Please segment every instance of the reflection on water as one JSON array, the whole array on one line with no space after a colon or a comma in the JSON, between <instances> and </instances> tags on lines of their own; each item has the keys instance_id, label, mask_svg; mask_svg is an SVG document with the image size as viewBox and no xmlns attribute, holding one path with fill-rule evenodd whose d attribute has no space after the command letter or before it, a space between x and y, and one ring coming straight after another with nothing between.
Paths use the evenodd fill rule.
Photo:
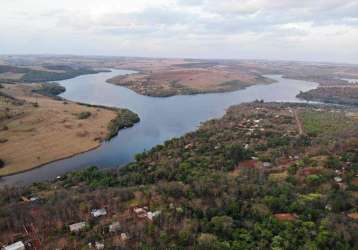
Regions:
<instances>
[{"instance_id":1,"label":"reflection on water","mask_svg":"<svg viewBox=\"0 0 358 250\"><path fill-rule=\"evenodd\" d=\"M117 167L132 161L135 154L143 151L174 137L180 136L187 132L194 130L204 121L222 116L227 108L232 105L262 99L266 101L280 101L295 102L300 101L295 96L301 91L317 88L318 84L310 82L286 79L276 75L267 76L279 81L273 84L252 86L246 89L228 93L220 93L185 96L178 96L163 98L142 96L126 88L106 83L105 80L117 75L129 74L134 72L125 70L114 70L113 72L82 76L59 82L66 87L66 92L62 94L64 98L75 101L93 104L128 108L139 114L142 121L131 128L120 131L119 135L109 142L105 142L98 149L63 160L48 164L42 167L23 173L3 178L1 184L27 184L37 181L52 179L69 171L95 165L101 168L110 168Z\"/></svg>"}]
</instances>

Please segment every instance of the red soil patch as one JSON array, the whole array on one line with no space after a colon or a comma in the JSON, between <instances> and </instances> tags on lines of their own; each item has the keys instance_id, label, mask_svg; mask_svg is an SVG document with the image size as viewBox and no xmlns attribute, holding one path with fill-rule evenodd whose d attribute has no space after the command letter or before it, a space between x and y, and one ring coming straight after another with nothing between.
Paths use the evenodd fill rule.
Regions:
<instances>
[{"instance_id":1,"label":"red soil patch","mask_svg":"<svg viewBox=\"0 0 358 250\"><path fill-rule=\"evenodd\" d=\"M348 217L354 220L358 220L358 212L353 212L355 213L351 213L347 214Z\"/></svg>"},{"instance_id":2,"label":"red soil patch","mask_svg":"<svg viewBox=\"0 0 358 250\"><path fill-rule=\"evenodd\" d=\"M240 162L238 166L238 168L256 168L257 166L257 161L253 160L249 160L241 162Z\"/></svg>"},{"instance_id":3,"label":"red soil patch","mask_svg":"<svg viewBox=\"0 0 358 250\"><path fill-rule=\"evenodd\" d=\"M277 220L282 221L295 221L297 219L297 215L296 214L288 213L276 213L278 214L274 214L274 216Z\"/></svg>"},{"instance_id":4,"label":"red soil patch","mask_svg":"<svg viewBox=\"0 0 358 250\"><path fill-rule=\"evenodd\" d=\"M321 169L319 168L311 167L307 167L305 168L304 168L300 170L299 169L299 174L304 176L308 176L313 174L317 174L321 173Z\"/></svg>"}]
</instances>

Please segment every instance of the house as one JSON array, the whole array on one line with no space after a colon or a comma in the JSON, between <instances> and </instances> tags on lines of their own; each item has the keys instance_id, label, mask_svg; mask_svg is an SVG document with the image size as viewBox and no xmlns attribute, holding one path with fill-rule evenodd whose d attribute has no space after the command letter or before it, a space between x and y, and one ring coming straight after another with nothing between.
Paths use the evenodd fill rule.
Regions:
<instances>
[{"instance_id":1,"label":"house","mask_svg":"<svg viewBox=\"0 0 358 250\"><path fill-rule=\"evenodd\" d=\"M278 214L274 214L274 216L277 220L282 221L293 221L297 219L297 215L292 213L276 213Z\"/></svg>"},{"instance_id":2,"label":"house","mask_svg":"<svg viewBox=\"0 0 358 250\"><path fill-rule=\"evenodd\" d=\"M155 220L153 219L160 215L161 212L160 211L156 211L154 212L148 212L147 214L147 218L151 221Z\"/></svg>"},{"instance_id":3,"label":"house","mask_svg":"<svg viewBox=\"0 0 358 250\"><path fill-rule=\"evenodd\" d=\"M78 222L80 223L71 224L69 227L71 232L78 232L85 228L86 224L86 222Z\"/></svg>"},{"instance_id":4,"label":"house","mask_svg":"<svg viewBox=\"0 0 358 250\"><path fill-rule=\"evenodd\" d=\"M342 182L342 178L337 176L338 177L334 177L335 182L339 183Z\"/></svg>"},{"instance_id":5,"label":"house","mask_svg":"<svg viewBox=\"0 0 358 250\"><path fill-rule=\"evenodd\" d=\"M263 167L268 168L266 167L271 167L272 164L269 162L263 162Z\"/></svg>"},{"instance_id":6,"label":"house","mask_svg":"<svg viewBox=\"0 0 358 250\"><path fill-rule=\"evenodd\" d=\"M105 248L104 243L96 242L94 244L90 243L88 244L89 248L93 248L99 250L101 250Z\"/></svg>"},{"instance_id":7,"label":"house","mask_svg":"<svg viewBox=\"0 0 358 250\"><path fill-rule=\"evenodd\" d=\"M33 202L40 200L40 198L38 197L32 197L31 196L30 201Z\"/></svg>"},{"instance_id":8,"label":"house","mask_svg":"<svg viewBox=\"0 0 358 250\"><path fill-rule=\"evenodd\" d=\"M134 208L133 211L137 217L142 219L145 218L146 218L147 214L147 209L143 208Z\"/></svg>"},{"instance_id":9,"label":"house","mask_svg":"<svg viewBox=\"0 0 358 250\"><path fill-rule=\"evenodd\" d=\"M109 227L109 232L114 233L120 230L121 227L119 222L116 222L112 223Z\"/></svg>"},{"instance_id":10,"label":"house","mask_svg":"<svg viewBox=\"0 0 358 250\"><path fill-rule=\"evenodd\" d=\"M149 211L148 212L148 207L145 207L141 208L134 208L133 211L138 218L143 219L147 219L151 221L152 222L156 216L157 217L160 213L160 211L153 212Z\"/></svg>"},{"instance_id":11,"label":"house","mask_svg":"<svg viewBox=\"0 0 358 250\"><path fill-rule=\"evenodd\" d=\"M27 202L33 202L41 200L40 199L40 198L35 196L28 198L24 196L21 197L22 201Z\"/></svg>"},{"instance_id":12,"label":"house","mask_svg":"<svg viewBox=\"0 0 358 250\"><path fill-rule=\"evenodd\" d=\"M4 247L3 249L6 250L25 250L25 246L23 242L22 241L18 241L18 242L12 244Z\"/></svg>"},{"instance_id":13,"label":"house","mask_svg":"<svg viewBox=\"0 0 358 250\"><path fill-rule=\"evenodd\" d=\"M100 209L94 209L91 211L91 215L94 217L98 217L107 215L107 213L106 209L102 208Z\"/></svg>"},{"instance_id":14,"label":"house","mask_svg":"<svg viewBox=\"0 0 358 250\"><path fill-rule=\"evenodd\" d=\"M325 207L326 210L331 211L332 210L332 206L329 204L328 203Z\"/></svg>"},{"instance_id":15,"label":"house","mask_svg":"<svg viewBox=\"0 0 358 250\"><path fill-rule=\"evenodd\" d=\"M352 213L348 213L347 216L352 219L354 220L358 220L358 212L354 212Z\"/></svg>"},{"instance_id":16,"label":"house","mask_svg":"<svg viewBox=\"0 0 358 250\"><path fill-rule=\"evenodd\" d=\"M127 234L125 233L121 233L121 235L120 236L122 241L127 241L129 238Z\"/></svg>"}]
</instances>

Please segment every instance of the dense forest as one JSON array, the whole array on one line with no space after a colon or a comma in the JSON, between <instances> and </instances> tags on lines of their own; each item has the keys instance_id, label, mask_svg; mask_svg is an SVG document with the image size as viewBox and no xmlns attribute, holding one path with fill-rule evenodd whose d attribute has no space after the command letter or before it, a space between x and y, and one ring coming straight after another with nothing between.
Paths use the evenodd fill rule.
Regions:
<instances>
[{"instance_id":1,"label":"dense forest","mask_svg":"<svg viewBox=\"0 0 358 250\"><path fill-rule=\"evenodd\" d=\"M29 187L5 188L0 191L0 243L9 244L21 240L31 249L127 249L285 249L358 249L358 117L356 112L327 106L309 106L297 104L253 103L231 107L223 118L206 122L196 131L168 141L136 156L135 162L113 171L102 171L94 167L68 174L48 183L37 183Z\"/></svg>"},{"instance_id":2,"label":"dense forest","mask_svg":"<svg viewBox=\"0 0 358 250\"><path fill-rule=\"evenodd\" d=\"M358 87L354 85L348 86L343 86L336 87L321 87L306 92L302 92L297 95L297 97L310 101L322 102L329 103L345 105L349 105L358 106Z\"/></svg>"}]
</instances>

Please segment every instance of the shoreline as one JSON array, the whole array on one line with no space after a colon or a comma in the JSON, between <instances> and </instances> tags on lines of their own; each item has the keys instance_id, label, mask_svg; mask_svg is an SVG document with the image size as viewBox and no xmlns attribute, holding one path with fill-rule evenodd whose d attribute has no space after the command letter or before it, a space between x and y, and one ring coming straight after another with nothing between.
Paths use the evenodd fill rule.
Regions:
<instances>
[{"instance_id":1,"label":"shoreline","mask_svg":"<svg viewBox=\"0 0 358 250\"><path fill-rule=\"evenodd\" d=\"M134 112L128 109L111 106L98 105L94 105L89 103L78 102L69 100L61 97L57 95L50 95L43 93L42 94L36 93L45 98L52 101L58 101L85 107L102 109L103 110L111 111L115 113L115 116L105 124L107 131L105 137L98 140L94 140L95 144L91 146L78 151L70 152L66 155L57 157L41 163L18 170L9 169L8 172L4 171L6 173L0 175L0 186L2 186L2 178L4 178L31 171L35 169L40 168L51 163L71 158L91 151L101 147L104 143L109 141L118 135L121 130L132 127L140 121L140 117ZM127 120L121 120L121 117L128 118L128 114L133 116L137 119L131 119L131 117ZM6 165L1 169L3 170L7 167ZM65 90L60 93L66 92ZM120 121L118 124L118 119Z\"/></svg>"},{"instance_id":2,"label":"shoreline","mask_svg":"<svg viewBox=\"0 0 358 250\"><path fill-rule=\"evenodd\" d=\"M0 175L0 186L2 186L1 183L1 178L12 176L23 173L31 171L35 169L41 168L42 167L48 164L52 164L51 163L63 160L68 159L75 156L83 154L96 149L100 147L103 143L103 141L97 145L91 148L84 151L78 152L79 153L74 153L68 156L59 158L59 159L52 160L48 162L39 165L35 165L37 166L25 170L21 170L18 172L2 175Z\"/></svg>"},{"instance_id":3,"label":"shoreline","mask_svg":"<svg viewBox=\"0 0 358 250\"><path fill-rule=\"evenodd\" d=\"M43 163L39 165L22 170L7 174L0 174L0 187L1 185L1 178L15 175L30 171L35 169L40 168L48 164L59 161L71 158L75 156L83 154L89 152L98 148L102 146L103 144L104 143L109 141L115 137L119 134L121 130L133 127L136 123L140 122L140 120L139 116L135 113L129 110L129 112L131 112L136 115L137 115L138 119L138 121L132 122L130 126L124 127L114 128L117 130L115 134L111 134L109 130L107 135L103 140L99 141L98 140L98 144L82 151L73 153L67 156L62 157ZM115 118L108 122L107 126L109 126L112 122L114 120L118 117L118 114L122 111L126 109L124 109L119 108L106 106L96 105L89 104L77 102L73 102L69 100L65 99L60 100L65 101L80 105L91 107L100 108L112 111L117 113L117 116Z\"/></svg>"}]
</instances>

